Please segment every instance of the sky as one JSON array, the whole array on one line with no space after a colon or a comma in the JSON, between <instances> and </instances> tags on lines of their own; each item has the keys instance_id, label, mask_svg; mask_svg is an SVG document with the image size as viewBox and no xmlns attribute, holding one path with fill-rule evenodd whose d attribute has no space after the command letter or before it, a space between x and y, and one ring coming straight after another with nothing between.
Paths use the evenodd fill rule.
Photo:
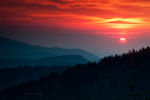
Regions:
<instances>
[{"instance_id":1,"label":"sky","mask_svg":"<svg viewBox=\"0 0 150 100\"><path fill-rule=\"evenodd\" d=\"M150 12L149 14L150 8L150 0L0 0L0 36L5 37L35 45L38 45L46 47L51 47L74 48L79 48L91 52L96 55L100 57L113 54L119 54L127 51L134 48L137 49L144 47L149 46L150 42Z\"/></svg>"}]
</instances>

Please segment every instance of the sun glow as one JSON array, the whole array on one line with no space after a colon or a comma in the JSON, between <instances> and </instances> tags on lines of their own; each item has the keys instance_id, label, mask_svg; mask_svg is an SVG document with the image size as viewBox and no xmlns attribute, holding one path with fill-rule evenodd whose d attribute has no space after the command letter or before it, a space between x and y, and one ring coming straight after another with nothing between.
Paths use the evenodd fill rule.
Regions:
<instances>
[{"instance_id":1,"label":"sun glow","mask_svg":"<svg viewBox=\"0 0 150 100\"><path fill-rule=\"evenodd\" d=\"M112 18L105 21L106 22L114 22L118 21L130 23L142 23L143 22L141 18Z\"/></svg>"},{"instance_id":2,"label":"sun glow","mask_svg":"<svg viewBox=\"0 0 150 100\"><path fill-rule=\"evenodd\" d=\"M131 28L136 27L141 24L144 23L142 19L140 18L112 18L104 21L108 24L109 29L110 28L114 28L121 29L127 29Z\"/></svg>"},{"instance_id":3,"label":"sun glow","mask_svg":"<svg viewBox=\"0 0 150 100\"><path fill-rule=\"evenodd\" d=\"M125 29L130 28L136 27L135 26L137 25L133 24L123 24L117 23L119 24L110 24L110 28Z\"/></svg>"}]
</instances>

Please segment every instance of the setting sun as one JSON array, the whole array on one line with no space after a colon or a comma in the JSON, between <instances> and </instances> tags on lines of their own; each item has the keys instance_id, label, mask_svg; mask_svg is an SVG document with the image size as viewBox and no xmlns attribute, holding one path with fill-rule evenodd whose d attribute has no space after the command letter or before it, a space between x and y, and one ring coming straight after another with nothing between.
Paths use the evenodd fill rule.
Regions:
<instances>
[{"instance_id":1,"label":"setting sun","mask_svg":"<svg viewBox=\"0 0 150 100\"><path fill-rule=\"evenodd\" d=\"M120 38L119 41L119 43L123 44L127 43L127 42L126 38Z\"/></svg>"}]
</instances>

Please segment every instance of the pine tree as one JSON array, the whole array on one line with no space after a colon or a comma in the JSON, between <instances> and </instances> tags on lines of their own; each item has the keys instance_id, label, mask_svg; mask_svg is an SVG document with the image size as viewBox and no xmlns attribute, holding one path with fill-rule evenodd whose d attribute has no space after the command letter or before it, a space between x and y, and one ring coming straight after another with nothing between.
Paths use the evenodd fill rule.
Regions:
<instances>
[{"instance_id":1,"label":"pine tree","mask_svg":"<svg viewBox=\"0 0 150 100\"><path fill-rule=\"evenodd\" d=\"M136 72L136 68L137 67L133 66L131 68L131 82L129 86L130 87L128 87L130 92L129 93L129 100L136 100L138 98L136 97L140 95L139 94L135 92L135 88L136 88L135 84L136 78L136 74L135 70Z\"/></svg>"}]
</instances>

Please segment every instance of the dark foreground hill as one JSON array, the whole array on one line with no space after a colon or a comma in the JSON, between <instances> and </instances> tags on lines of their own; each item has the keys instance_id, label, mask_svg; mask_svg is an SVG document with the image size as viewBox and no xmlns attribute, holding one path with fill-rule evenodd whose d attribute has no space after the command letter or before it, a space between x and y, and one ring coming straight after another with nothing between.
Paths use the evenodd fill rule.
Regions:
<instances>
[{"instance_id":1,"label":"dark foreground hill","mask_svg":"<svg viewBox=\"0 0 150 100\"><path fill-rule=\"evenodd\" d=\"M69 68L62 73L63 74L56 73L52 73L48 76L47 77L43 77L39 80L38 81L34 81L34 80L12 88L6 90L2 92L1 91L0 100L130 100L144 100L149 97L150 89L150 78L149 80L150 74L150 48L148 47L142 49L138 51L132 50L134 51L130 51L126 54L106 57L102 59L99 63L90 63L83 65L76 65L76 67Z\"/></svg>"},{"instance_id":2,"label":"dark foreground hill","mask_svg":"<svg viewBox=\"0 0 150 100\"><path fill-rule=\"evenodd\" d=\"M24 66L25 67L10 68L0 69L0 90L5 90L3 89L9 88L13 86L16 86L24 82L26 82L32 80L39 80L40 78L41 77L46 76L50 74L52 72L62 73L65 69L67 69L66 65L65 67L55 67L57 66L49 67L43 66L37 67L39 66L34 67Z\"/></svg>"}]
</instances>

